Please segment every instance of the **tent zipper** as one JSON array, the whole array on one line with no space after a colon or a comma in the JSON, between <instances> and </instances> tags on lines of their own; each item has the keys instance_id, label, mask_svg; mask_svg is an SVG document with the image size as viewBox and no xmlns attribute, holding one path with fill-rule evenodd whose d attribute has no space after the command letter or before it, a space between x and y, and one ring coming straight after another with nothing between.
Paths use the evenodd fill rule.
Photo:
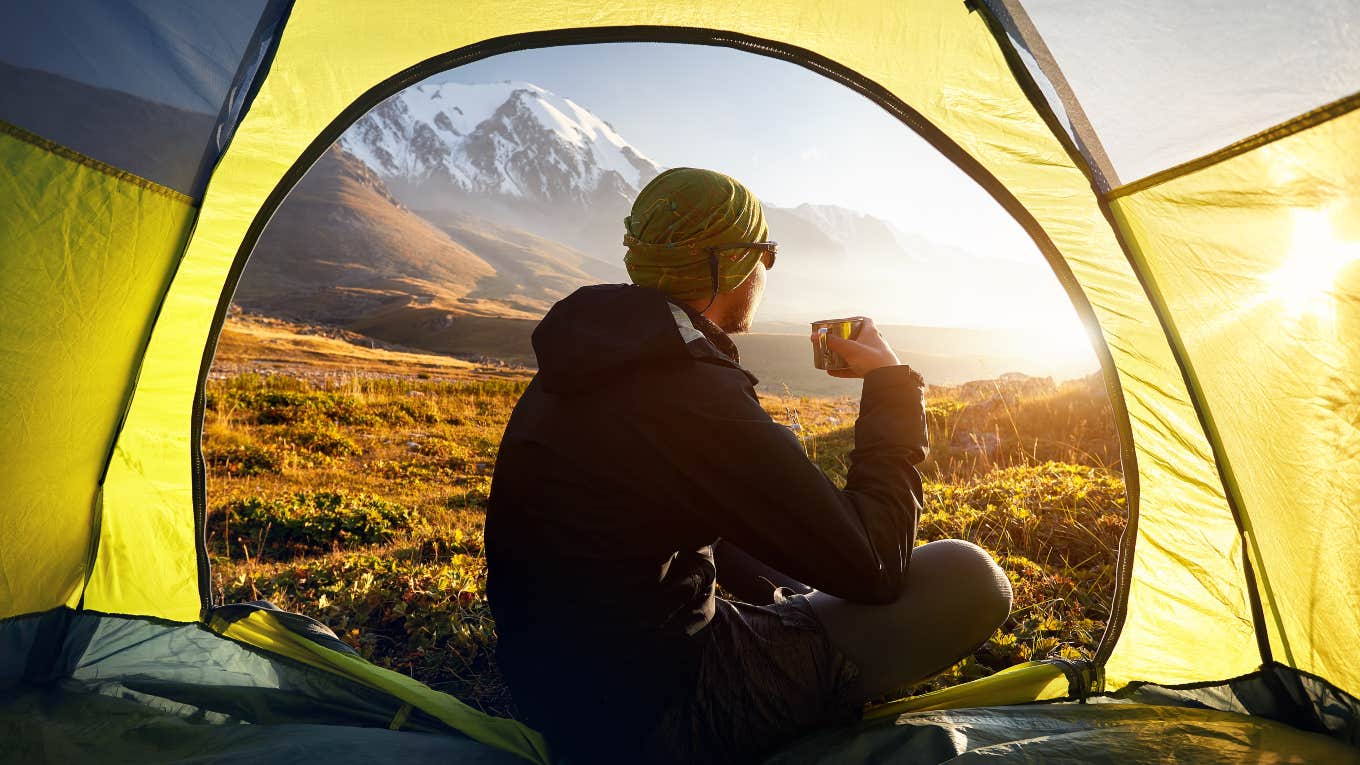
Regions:
<instances>
[{"instance_id":1,"label":"tent zipper","mask_svg":"<svg viewBox=\"0 0 1360 765\"><path fill-rule=\"evenodd\" d=\"M192 502L193 506L196 549L196 558L202 619L206 620L213 606L211 580L211 567L206 540L206 467L202 452L202 426L206 405L205 379L200 381L194 400L191 439L192 471Z\"/></svg>"}]
</instances>

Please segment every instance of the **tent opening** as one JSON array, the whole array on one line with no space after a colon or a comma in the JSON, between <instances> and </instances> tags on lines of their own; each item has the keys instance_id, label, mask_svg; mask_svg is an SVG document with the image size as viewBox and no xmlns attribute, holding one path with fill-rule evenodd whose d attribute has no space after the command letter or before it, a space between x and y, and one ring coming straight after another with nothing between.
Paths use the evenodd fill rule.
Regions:
<instances>
[{"instance_id":1,"label":"tent opening","mask_svg":"<svg viewBox=\"0 0 1360 765\"><path fill-rule=\"evenodd\" d=\"M1011 618L979 652L931 680L893 693L890 699L943 688L1030 661L1055 660L1087 668L1117 635L1121 538L1135 490L1123 483L1131 464L1123 406L1082 295L1061 260L1047 259L1025 227L938 136L817 68L719 45L625 42L507 51L449 69L438 63L371 91L316 142L239 273L203 389L202 454L206 472L206 534L215 603L266 599L329 624L363 655L498 714L514 712L494 665L495 631L482 593L481 519L501 429L534 366L528 335L551 303L585 284L623 282L621 223L638 189L667 166L705 166L737 176L761 197L781 255L750 333L734 337L773 417L797 431L808 453L835 481L844 481L859 384L827 377L809 364L806 322L840 315L869 314L930 383L932 454L921 468L929 482L921 540L961 536L994 552L1021 594Z\"/></svg>"}]
</instances>

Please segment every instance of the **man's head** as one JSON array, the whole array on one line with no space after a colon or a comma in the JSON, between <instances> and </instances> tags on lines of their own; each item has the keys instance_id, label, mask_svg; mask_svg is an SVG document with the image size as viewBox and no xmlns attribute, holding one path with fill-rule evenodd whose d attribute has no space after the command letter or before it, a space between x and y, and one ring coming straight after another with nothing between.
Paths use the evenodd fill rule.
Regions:
<instances>
[{"instance_id":1,"label":"man's head","mask_svg":"<svg viewBox=\"0 0 1360 765\"><path fill-rule=\"evenodd\" d=\"M659 289L678 301L691 305L728 332L748 331L763 292L766 269L774 264L773 244L765 241L768 233L760 201L736 179L713 171L691 168L674 168L661 173L641 190L625 222L626 266L634 284ZM739 246L758 243L762 246Z\"/></svg>"}]
</instances>

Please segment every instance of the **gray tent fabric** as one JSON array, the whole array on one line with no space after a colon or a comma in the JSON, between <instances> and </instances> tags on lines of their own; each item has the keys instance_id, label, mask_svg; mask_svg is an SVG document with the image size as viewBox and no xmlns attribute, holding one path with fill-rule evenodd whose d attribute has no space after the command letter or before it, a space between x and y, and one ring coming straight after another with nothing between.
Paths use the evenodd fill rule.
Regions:
<instances>
[{"instance_id":1,"label":"gray tent fabric","mask_svg":"<svg viewBox=\"0 0 1360 765\"><path fill-rule=\"evenodd\" d=\"M1119 184L1119 178L1089 120L1047 47L1023 8L1013 0L983 0L988 13L983 16L990 22L1000 26L993 33L1004 37L1009 44L1001 46L1009 56L1011 51L1040 92L1035 96L1050 107L1057 124L1049 125L1058 133L1064 133L1085 159L1096 188L1104 192Z\"/></svg>"},{"instance_id":2,"label":"gray tent fabric","mask_svg":"<svg viewBox=\"0 0 1360 765\"><path fill-rule=\"evenodd\" d=\"M1068 115L1099 138L1100 152L1087 152L1087 158L1109 178L1108 188L1133 181L1212 152L1289 119L1351 95L1360 76L1360 27L1355 0L1270 0L1248 4L1216 0L1187 3L1180 0L1106 0L1084 3L1044 0L1002 0L984 0L991 12L1010 23L1009 35L1018 46L1043 63L1061 101L1070 106L1079 99L1083 115Z\"/></svg>"},{"instance_id":3,"label":"gray tent fabric","mask_svg":"<svg viewBox=\"0 0 1360 765\"><path fill-rule=\"evenodd\" d=\"M170 3L141 0L0 0L0 93L0 119L81 153L192 197L198 197L247 102L251 86L277 36L288 6L283 0L180 0Z\"/></svg>"},{"instance_id":4,"label":"gray tent fabric","mask_svg":"<svg viewBox=\"0 0 1360 765\"><path fill-rule=\"evenodd\" d=\"M1114 698L1141 703L1174 706L1196 707L1263 717L1314 732L1322 732L1350 745L1360 747L1360 701L1321 679L1278 663L1248 675L1217 683L1203 683L1180 687L1162 686L1150 683L1135 683L1113 694Z\"/></svg>"},{"instance_id":5,"label":"gray tent fabric","mask_svg":"<svg viewBox=\"0 0 1360 765\"><path fill-rule=\"evenodd\" d=\"M44 698L45 690L58 689L57 700L84 694L134 701L148 708L196 722L230 725L298 723L387 728L400 717L401 729L464 737L443 723L387 695L334 674L225 639L200 624L171 624L148 619L110 616L62 609L0 622L0 704L15 721L23 716L5 703L8 698ZM279 621L325 646L335 639L316 634L311 620L294 613ZM249 611L260 606L241 606Z\"/></svg>"},{"instance_id":6,"label":"gray tent fabric","mask_svg":"<svg viewBox=\"0 0 1360 765\"><path fill-rule=\"evenodd\" d=\"M802 765L844 763L878 763L884 765L916 765L920 763L966 763L988 761L1040 763L1071 762L1134 765L1173 762L1283 762L1360 763L1360 752L1325 736L1303 732L1283 724L1261 718L1208 709L1150 705L1101 698L1085 704L1062 703L929 711L864 722L857 726L825 732L808 737L767 760L768 765Z\"/></svg>"}]
</instances>

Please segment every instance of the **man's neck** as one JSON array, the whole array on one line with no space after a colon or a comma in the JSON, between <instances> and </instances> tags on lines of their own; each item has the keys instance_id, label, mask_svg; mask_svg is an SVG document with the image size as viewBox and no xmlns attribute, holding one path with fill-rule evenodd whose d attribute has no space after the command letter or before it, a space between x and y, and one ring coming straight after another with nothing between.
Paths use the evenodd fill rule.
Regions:
<instances>
[{"instance_id":1,"label":"man's neck","mask_svg":"<svg viewBox=\"0 0 1360 765\"><path fill-rule=\"evenodd\" d=\"M680 301L673 301L684 309L694 326L698 330L724 354L735 363L740 363L739 352L737 347L728 334L717 324L688 304Z\"/></svg>"}]
</instances>

